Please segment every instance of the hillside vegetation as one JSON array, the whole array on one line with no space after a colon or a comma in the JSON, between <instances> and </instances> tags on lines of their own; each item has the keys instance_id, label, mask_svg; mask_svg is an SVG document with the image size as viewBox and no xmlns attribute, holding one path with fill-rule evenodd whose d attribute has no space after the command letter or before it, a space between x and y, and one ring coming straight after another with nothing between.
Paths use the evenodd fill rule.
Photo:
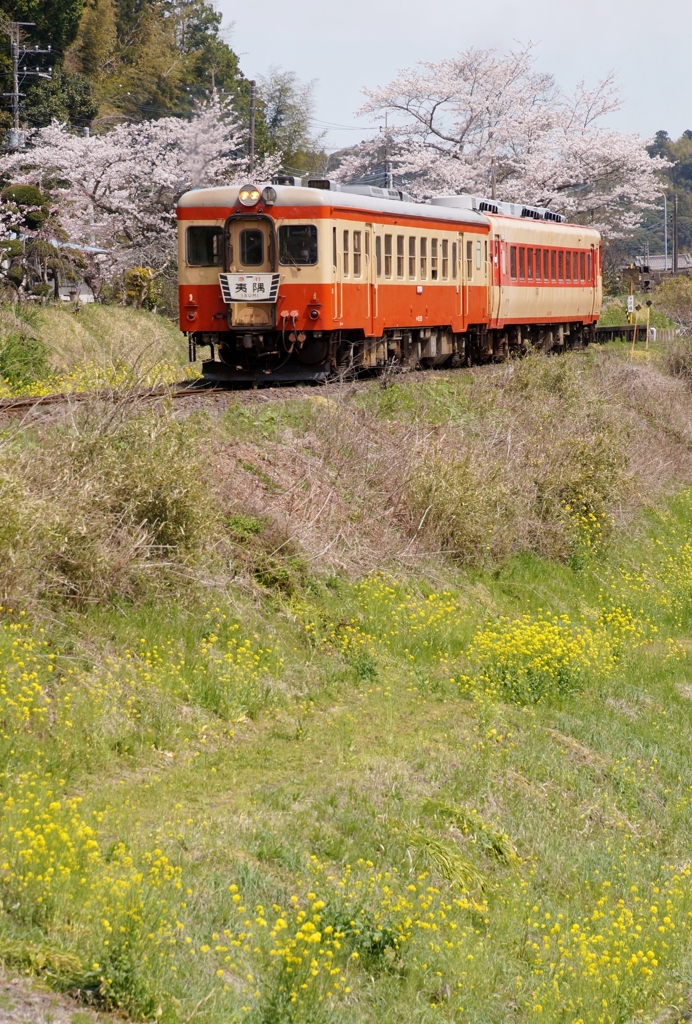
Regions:
<instances>
[{"instance_id":1,"label":"hillside vegetation","mask_svg":"<svg viewBox=\"0 0 692 1024\"><path fill-rule=\"evenodd\" d=\"M0 455L0 650L0 958L99 1008L166 1022L300 1024L536 1021L542 1024L678 1021L691 1011L692 869L690 865L692 694L687 653L692 643L692 406L685 351L637 353L615 346L464 371L410 375L366 383L152 402L95 400L4 422Z\"/></svg>"}]
</instances>

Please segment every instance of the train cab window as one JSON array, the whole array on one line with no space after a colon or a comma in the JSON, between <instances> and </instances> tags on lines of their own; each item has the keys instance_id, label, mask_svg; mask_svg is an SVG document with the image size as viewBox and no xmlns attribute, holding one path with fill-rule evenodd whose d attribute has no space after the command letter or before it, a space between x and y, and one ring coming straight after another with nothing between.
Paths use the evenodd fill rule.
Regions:
<instances>
[{"instance_id":1,"label":"train cab window","mask_svg":"<svg viewBox=\"0 0 692 1024\"><path fill-rule=\"evenodd\" d=\"M392 235L387 233L384 237L384 260L385 278L392 278Z\"/></svg>"},{"instance_id":2,"label":"train cab window","mask_svg":"<svg viewBox=\"0 0 692 1024\"><path fill-rule=\"evenodd\" d=\"M458 249L457 243L453 241L452 246L452 277L455 281L457 278L457 271Z\"/></svg>"},{"instance_id":3,"label":"train cab window","mask_svg":"<svg viewBox=\"0 0 692 1024\"><path fill-rule=\"evenodd\" d=\"M565 252L565 281L571 281L572 277L571 269L572 263L571 252Z\"/></svg>"},{"instance_id":4,"label":"train cab window","mask_svg":"<svg viewBox=\"0 0 692 1024\"><path fill-rule=\"evenodd\" d=\"M404 246L405 240L403 235L398 235L396 243L397 255L397 278L402 279L404 278L405 261L404 254Z\"/></svg>"},{"instance_id":5,"label":"train cab window","mask_svg":"<svg viewBox=\"0 0 692 1024\"><path fill-rule=\"evenodd\" d=\"M438 238L431 238L431 245L430 259L431 271L431 280L438 280Z\"/></svg>"},{"instance_id":6,"label":"train cab window","mask_svg":"<svg viewBox=\"0 0 692 1024\"><path fill-rule=\"evenodd\" d=\"M585 254L582 250L579 255L580 269L580 279L583 283L585 280Z\"/></svg>"},{"instance_id":7,"label":"train cab window","mask_svg":"<svg viewBox=\"0 0 692 1024\"><path fill-rule=\"evenodd\" d=\"M257 229L245 229L240 232L240 263L244 266L260 266L264 261L264 238L262 232Z\"/></svg>"},{"instance_id":8,"label":"train cab window","mask_svg":"<svg viewBox=\"0 0 692 1024\"><path fill-rule=\"evenodd\" d=\"M361 250L362 242L362 231L353 231L353 277L360 277L362 272L362 254Z\"/></svg>"},{"instance_id":9,"label":"train cab window","mask_svg":"<svg viewBox=\"0 0 692 1024\"><path fill-rule=\"evenodd\" d=\"M186 261L189 266L220 266L223 261L223 228L214 226L192 226L187 228L186 237Z\"/></svg>"},{"instance_id":10,"label":"train cab window","mask_svg":"<svg viewBox=\"0 0 692 1024\"><path fill-rule=\"evenodd\" d=\"M481 257L482 251L481 242L477 240L476 245L476 269L481 271Z\"/></svg>"},{"instance_id":11,"label":"train cab window","mask_svg":"<svg viewBox=\"0 0 692 1024\"><path fill-rule=\"evenodd\" d=\"M344 229L343 234L343 276L349 276L349 231Z\"/></svg>"},{"instance_id":12,"label":"train cab window","mask_svg":"<svg viewBox=\"0 0 692 1024\"><path fill-rule=\"evenodd\" d=\"M519 247L519 280L524 282L525 278L525 251L524 247Z\"/></svg>"},{"instance_id":13,"label":"train cab window","mask_svg":"<svg viewBox=\"0 0 692 1024\"><path fill-rule=\"evenodd\" d=\"M592 281L592 256L591 252L586 253L587 277L587 281L590 282Z\"/></svg>"},{"instance_id":14,"label":"train cab window","mask_svg":"<svg viewBox=\"0 0 692 1024\"><path fill-rule=\"evenodd\" d=\"M546 283L550 280L549 267L549 250L545 249L543 251L543 279Z\"/></svg>"},{"instance_id":15,"label":"train cab window","mask_svg":"<svg viewBox=\"0 0 692 1024\"><path fill-rule=\"evenodd\" d=\"M510 276L513 281L517 279L517 246L510 246Z\"/></svg>"},{"instance_id":16,"label":"train cab window","mask_svg":"<svg viewBox=\"0 0 692 1024\"><path fill-rule=\"evenodd\" d=\"M443 280L448 280L449 276L449 243L448 239L443 239L441 242L441 256L442 262L441 271Z\"/></svg>"},{"instance_id":17,"label":"train cab window","mask_svg":"<svg viewBox=\"0 0 692 1024\"><path fill-rule=\"evenodd\" d=\"M533 249L528 247L527 252L527 280L532 281L533 279Z\"/></svg>"},{"instance_id":18,"label":"train cab window","mask_svg":"<svg viewBox=\"0 0 692 1024\"><path fill-rule=\"evenodd\" d=\"M466 248L467 280L471 281L473 273L473 244L471 241L467 241Z\"/></svg>"},{"instance_id":19,"label":"train cab window","mask_svg":"<svg viewBox=\"0 0 692 1024\"><path fill-rule=\"evenodd\" d=\"M318 264L318 246L317 227L313 225L304 225L292 224L279 226L279 260L282 265L293 265L304 266Z\"/></svg>"},{"instance_id":20,"label":"train cab window","mask_svg":"<svg viewBox=\"0 0 692 1024\"><path fill-rule=\"evenodd\" d=\"M420 240L420 276L421 280L427 280L427 238L423 236Z\"/></svg>"},{"instance_id":21,"label":"train cab window","mask_svg":"<svg viewBox=\"0 0 692 1024\"><path fill-rule=\"evenodd\" d=\"M410 236L408 242L408 275L411 280L415 279L416 275L416 240L415 236Z\"/></svg>"}]
</instances>

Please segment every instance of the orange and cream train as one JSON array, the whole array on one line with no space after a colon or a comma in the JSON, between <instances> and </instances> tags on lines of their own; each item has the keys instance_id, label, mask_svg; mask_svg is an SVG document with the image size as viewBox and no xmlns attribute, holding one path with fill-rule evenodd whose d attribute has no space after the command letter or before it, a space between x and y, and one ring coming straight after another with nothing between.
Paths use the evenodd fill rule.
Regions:
<instances>
[{"instance_id":1,"label":"orange and cream train","mask_svg":"<svg viewBox=\"0 0 692 1024\"><path fill-rule=\"evenodd\" d=\"M198 347L209 347L209 358L203 362L203 377L220 383L319 380L341 371L364 371L396 363L410 367L470 364L500 357L533 344L550 349L588 342L599 315L601 300L601 242L597 230L569 223L547 210L462 195L433 199L430 204L413 203L405 193L362 185L338 186L325 179L309 180L306 186L277 182L268 186L218 187L189 191L178 202L180 323L195 360Z\"/></svg>"}]
</instances>

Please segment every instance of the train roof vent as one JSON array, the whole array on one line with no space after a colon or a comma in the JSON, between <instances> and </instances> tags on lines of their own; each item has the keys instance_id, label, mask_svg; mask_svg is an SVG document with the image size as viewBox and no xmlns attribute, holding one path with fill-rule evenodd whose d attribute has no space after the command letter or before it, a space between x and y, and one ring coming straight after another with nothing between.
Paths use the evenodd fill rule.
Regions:
<instances>
[{"instance_id":1,"label":"train roof vent","mask_svg":"<svg viewBox=\"0 0 692 1024\"><path fill-rule=\"evenodd\" d=\"M340 186L340 190L344 192L368 196L376 198L386 198L401 201L412 202L413 200L409 194L401 190L384 188L376 186L363 184L348 184Z\"/></svg>"},{"instance_id":2,"label":"train roof vent","mask_svg":"<svg viewBox=\"0 0 692 1024\"><path fill-rule=\"evenodd\" d=\"M303 183L300 177L284 174L278 174L272 177L272 185L293 186L299 186Z\"/></svg>"},{"instance_id":3,"label":"train roof vent","mask_svg":"<svg viewBox=\"0 0 692 1024\"><path fill-rule=\"evenodd\" d=\"M522 207L521 216L524 218L529 218L539 220L544 219L543 214L538 209L530 207Z\"/></svg>"},{"instance_id":4,"label":"train roof vent","mask_svg":"<svg viewBox=\"0 0 692 1024\"><path fill-rule=\"evenodd\" d=\"M341 187L337 182L331 179L323 178L308 178L307 183L307 187L317 189L332 191L340 191Z\"/></svg>"},{"instance_id":5,"label":"train roof vent","mask_svg":"<svg viewBox=\"0 0 692 1024\"><path fill-rule=\"evenodd\" d=\"M496 203L485 200L481 200L478 205L479 211L493 214L497 215L499 212L498 206Z\"/></svg>"},{"instance_id":6,"label":"train roof vent","mask_svg":"<svg viewBox=\"0 0 692 1024\"><path fill-rule=\"evenodd\" d=\"M566 219L564 216L555 213L547 209L543 211L543 220L550 221L560 223L564 223Z\"/></svg>"}]
</instances>

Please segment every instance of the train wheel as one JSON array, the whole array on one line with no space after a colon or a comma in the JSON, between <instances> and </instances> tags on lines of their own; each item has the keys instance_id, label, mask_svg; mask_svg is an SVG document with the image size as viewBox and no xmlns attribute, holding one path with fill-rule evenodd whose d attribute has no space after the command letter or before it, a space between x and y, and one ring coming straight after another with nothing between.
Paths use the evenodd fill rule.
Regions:
<instances>
[{"instance_id":1,"label":"train wheel","mask_svg":"<svg viewBox=\"0 0 692 1024\"><path fill-rule=\"evenodd\" d=\"M329 353L329 341L326 339L316 339L312 338L305 341L302 346L297 346L294 351L296 358L302 365L311 366L319 365L327 360Z\"/></svg>"}]
</instances>

